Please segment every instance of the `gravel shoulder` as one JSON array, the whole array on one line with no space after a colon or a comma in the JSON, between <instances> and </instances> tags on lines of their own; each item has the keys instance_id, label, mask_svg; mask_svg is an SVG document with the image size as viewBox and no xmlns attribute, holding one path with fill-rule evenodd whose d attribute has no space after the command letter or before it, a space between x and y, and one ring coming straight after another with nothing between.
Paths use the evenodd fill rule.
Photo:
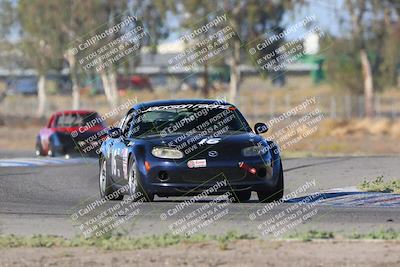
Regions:
<instances>
[{"instance_id":1,"label":"gravel shoulder","mask_svg":"<svg viewBox=\"0 0 400 267\"><path fill-rule=\"evenodd\" d=\"M298 241L271 241L249 240L239 240L228 243L227 247L222 247L216 242L212 242L189 244L182 244L164 248L132 250L128 251L110 251L93 248L12 248L0 250L0 260L1 266L53 266L57 267L76 266L190 266L292 266L295 262L297 267L318 266L400 266L400 241L344 241L337 240L304 242Z\"/></svg>"}]
</instances>

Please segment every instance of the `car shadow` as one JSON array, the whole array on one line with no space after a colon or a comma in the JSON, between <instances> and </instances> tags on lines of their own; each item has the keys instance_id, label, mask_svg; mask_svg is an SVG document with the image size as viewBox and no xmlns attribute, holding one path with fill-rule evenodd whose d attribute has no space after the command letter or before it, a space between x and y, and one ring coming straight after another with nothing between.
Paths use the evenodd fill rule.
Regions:
<instances>
[{"instance_id":1,"label":"car shadow","mask_svg":"<svg viewBox=\"0 0 400 267\"><path fill-rule=\"evenodd\" d=\"M336 199L340 197L355 195L365 195L371 192L367 192L353 191L351 192L329 192L315 193L304 196L299 197L290 199L283 201L286 203L292 203L309 202L309 203L321 201L321 199L325 200L332 199Z\"/></svg>"},{"instance_id":2,"label":"car shadow","mask_svg":"<svg viewBox=\"0 0 400 267\"><path fill-rule=\"evenodd\" d=\"M348 205L353 204L357 206L363 205L363 201L370 202L377 202L376 199L383 198L383 200L378 200L381 202L385 202L385 198L389 201L400 199L400 194L395 194L388 192L370 192L352 191L347 192L318 192L303 196L283 200L278 203L283 203L292 204L301 203L305 204L312 203L331 204L340 205L344 204ZM153 202L176 203L181 203L190 200L190 197L157 197ZM191 203L207 203L214 202L214 199L209 197L210 198L194 201ZM253 193L251 200L244 202L239 203L260 203ZM226 199L222 199L220 203L226 202ZM240 202L235 202L236 204Z\"/></svg>"}]
</instances>

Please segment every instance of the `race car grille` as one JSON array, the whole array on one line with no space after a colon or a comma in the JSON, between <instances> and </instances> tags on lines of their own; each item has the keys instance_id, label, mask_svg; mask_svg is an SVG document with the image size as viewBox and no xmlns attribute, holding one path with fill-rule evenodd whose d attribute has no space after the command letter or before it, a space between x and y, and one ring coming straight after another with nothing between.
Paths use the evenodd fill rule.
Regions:
<instances>
[{"instance_id":1,"label":"race car grille","mask_svg":"<svg viewBox=\"0 0 400 267\"><path fill-rule=\"evenodd\" d=\"M226 179L229 181L240 181L245 179L246 177L246 172L240 169L227 168L211 169L204 169L198 168L200 169L196 169L190 170L185 172L181 179L186 182L205 182L210 180L210 182L215 179L221 180L222 179Z\"/></svg>"}]
</instances>

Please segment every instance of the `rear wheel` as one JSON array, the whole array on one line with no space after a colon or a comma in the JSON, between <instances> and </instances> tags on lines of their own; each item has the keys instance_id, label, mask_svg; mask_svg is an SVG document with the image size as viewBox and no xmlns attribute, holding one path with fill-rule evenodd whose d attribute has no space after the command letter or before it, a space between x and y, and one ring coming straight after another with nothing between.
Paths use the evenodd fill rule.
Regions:
<instances>
[{"instance_id":1,"label":"rear wheel","mask_svg":"<svg viewBox=\"0 0 400 267\"><path fill-rule=\"evenodd\" d=\"M44 153L39 137L36 142L35 148L35 152L36 156L45 156L46 154Z\"/></svg>"},{"instance_id":2,"label":"rear wheel","mask_svg":"<svg viewBox=\"0 0 400 267\"><path fill-rule=\"evenodd\" d=\"M50 157L55 157L56 152L55 154L55 152L54 145L52 141L49 141L48 150L47 156L48 155Z\"/></svg>"},{"instance_id":3,"label":"rear wheel","mask_svg":"<svg viewBox=\"0 0 400 267\"><path fill-rule=\"evenodd\" d=\"M283 172L282 163L280 163L280 171L277 185L275 187L266 189L259 191L257 191L259 202L266 203L280 200L283 196L284 192L284 179Z\"/></svg>"},{"instance_id":4,"label":"rear wheel","mask_svg":"<svg viewBox=\"0 0 400 267\"><path fill-rule=\"evenodd\" d=\"M245 191L239 191L233 192L233 197L234 195L235 202L240 202L238 203L245 202L246 202L250 200L251 196L251 191L247 190Z\"/></svg>"},{"instance_id":5,"label":"rear wheel","mask_svg":"<svg viewBox=\"0 0 400 267\"><path fill-rule=\"evenodd\" d=\"M101 158L99 176L99 180L100 196L103 198L107 197L107 199L112 200L122 200L124 196L123 194L118 194L118 192L113 188L112 183L108 174L106 166L106 160Z\"/></svg>"},{"instance_id":6,"label":"rear wheel","mask_svg":"<svg viewBox=\"0 0 400 267\"><path fill-rule=\"evenodd\" d=\"M47 155L51 157L54 157L61 156L65 155L65 150L62 145L57 145L59 146L55 145L60 143L60 142L59 138L56 133L54 134L52 134L49 138L48 151Z\"/></svg>"},{"instance_id":7,"label":"rear wheel","mask_svg":"<svg viewBox=\"0 0 400 267\"><path fill-rule=\"evenodd\" d=\"M138 170L136 162L133 157L131 157L129 163L129 176L128 183L130 195L131 196L133 201L138 200L144 198L145 201L149 201L150 202L154 200L154 194L148 192L145 187L140 177L140 174Z\"/></svg>"}]
</instances>

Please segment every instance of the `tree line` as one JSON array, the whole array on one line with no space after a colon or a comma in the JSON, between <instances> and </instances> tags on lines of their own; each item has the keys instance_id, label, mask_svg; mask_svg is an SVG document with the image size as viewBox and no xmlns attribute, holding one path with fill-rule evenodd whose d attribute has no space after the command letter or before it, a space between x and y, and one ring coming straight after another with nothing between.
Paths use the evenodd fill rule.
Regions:
<instances>
[{"instance_id":1,"label":"tree line","mask_svg":"<svg viewBox=\"0 0 400 267\"><path fill-rule=\"evenodd\" d=\"M92 75L93 71L85 72L80 62L84 56L80 53L76 53L76 45L83 42L92 36L121 23L130 16L140 18L124 29L125 33L134 27L140 26L148 33L147 37L136 41L137 53L145 49L152 53L156 53L160 43L169 37L172 31L190 31L215 19L210 14L220 11L227 15L230 25L236 34L229 42L230 48L223 61L230 69L229 90L229 100L236 102L242 79L239 65L244 62L252 64L248 54L248 41L264 39L267 32L278 33L284 30L283 22L285 15L296 14L296 10L317 3L305 0L298 1L290 0L273 1L269 0L224 0L220 1L202 0L154 0L150 1L130 0L59 0L55 1L41 0L0 0L0 34L2 38L1 49L17 51L38 74L38 116L44 116L46 100L46 75L51 71L60 71L67 65L72 85L72 108L77 109L80 103L80 90L79 81L82 75ZM326 51L327 57L326 66L330 81L335 84L364 95L366 115L373 116L373 99L376 90L395 84L398 74L400 52L397 43L400 37L399 30L400 3L395 0L344 0L341 10L331 10L337 14L341 32L339 36L331 36L334 44ZM132 56L122 62L116 62L105 68L98 71L108 101L113 108L118 104L117 73L121 71L132 72L140 62L140 56ZM120 31L108 35L85 51L85 56L97 51L109 43L121 38L124 32ZM208 97L208 67L216 62L204 60L202 64L204 78L203 95ZM200 40L208 37L212 32L207 32L195 37ZM17 41L10 41L9 35L18 35ZM171 18L179 25L168 23Z\"/></svg>"}]
</instances>

